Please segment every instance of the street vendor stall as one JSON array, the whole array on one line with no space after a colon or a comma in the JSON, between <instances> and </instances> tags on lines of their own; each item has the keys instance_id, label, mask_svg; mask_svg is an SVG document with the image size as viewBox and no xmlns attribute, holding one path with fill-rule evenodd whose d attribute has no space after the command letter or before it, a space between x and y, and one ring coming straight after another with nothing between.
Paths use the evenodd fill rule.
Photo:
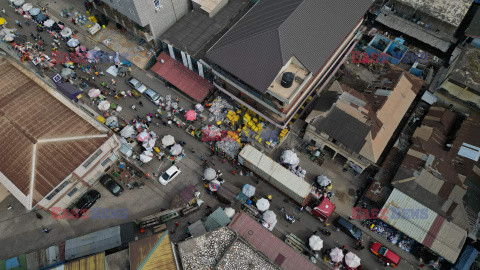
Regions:
<instances>
[{"instance_id":1,"label":"street vendor stall","mask_svg":"<svg viewBox=\"0 0 480 270\"><path fill-rule=\"evenodd\" d=\"M175 140L173 136L171 135L167 135L162 138L162 143L164 147L167 147L175 144Z\"/></svg>"},{"instance_id":2,"label":"street vendor stall","mask_svg":"<svg viewBox=\"0 0 480 270\"><path fill-rule=\"evenodd\" d=\"M99 30L100 32L101 28L100 24L96 23L94 24L88 28L88 32L92 35L95 35Z\"/></svg>"},{"instance_id":3,"label":"street vendor stall","mask_svg":"<svg viewBox=\"0 0 480 270\"><path fill-rule=\"evenodd\" d=\"M204 172L203 180L208 181L210 181L216 179L217 175L217 172L212 168L206 168Z\"/></svg>"},{"instance_id":4,"label":"street vendor stall","mask_svg":"<svg viewBox=\"0 0 480 270\"><path fill-rule=\"evenodd\" d=\"M232 204L235 200L236 195L240 192L240 189L229 182L225 181L217 192L217 197L219 200L221 202L228 205Z\"/></svg>"},{"instance_id":5,"label":"street vendor stall","mask_svg":"<svg viewBox=\"0 0 480 270\"><path fill-rule=\"evenodd\" d=\"M263 219L262 225L269 230L272 231L275 226L277 222L276 214L272 211L268 210L262 214L262 221Z\"/></svg>"}]
</instances>

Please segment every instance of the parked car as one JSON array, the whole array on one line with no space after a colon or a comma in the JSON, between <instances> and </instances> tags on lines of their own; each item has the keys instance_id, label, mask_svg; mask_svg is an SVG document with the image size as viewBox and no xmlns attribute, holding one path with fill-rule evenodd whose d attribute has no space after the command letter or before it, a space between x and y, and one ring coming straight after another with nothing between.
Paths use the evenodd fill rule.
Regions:
<instances>
[{"instance_id":1,"label":"parked car","mask_svg":"<svg viewBox=\"0 0 480 270\"><path fill-rule=\"evenodd\" d=\"M357 240L361 239L362 235L362 233L360 229L355 226L347 220L341 217L339 217L336 222L337 225L340 229L344 231L352 237Z\"/></svg>"},{"instance_id":2,"label":"parked car","mask_svg":"<svg viewBox=\"0 0 480 270\"><path fill-rule=\"evenodd\" d=\"M126 84L128 85L142 94L147 90L147 87L142 83L140 81L133 77L130 77L126 79Z\"/></svg>"},{"instance_id":3,"label":"parked car","mask_svg":"<svg viewBox=\"0 0 480 270\"><path fill-rule=\"evenodd\" d=\"M148 99L156 105L160 105L160 95L154 91L150 89L147 89L144 93L147 98Z\"/></svg>"},{"instance_id":4,"label":"parked car","mask_svg":"<svg viewBox=\"0 0 480 270\"><path fill-rule=\"evenodd\" d=\"M74 217L79 218L84 214L86 213L88 209L90 209L101 196L101 195L98 191L94 190L90 190L79 199L77 203L73 207L68 209L68 210Z\"/></svg>"},{"instance_id":5,"label":"parked car","mask_svg":"<svg viewBox=\"0 0 480 270\"><path fill-rule=\"evenodd\" d=\"M123 191L124 190L122 186L121 186L114 180L108 175L104 175L100 180L100 183L107 189L115 196L120 196Z\"/></svg>"},{"instance_id":6,"label":"parked car","mask_svg":"<svg viewBox=\"0 0 480 270\"><path fill-rule=\"evenodd\" d=\"M395 268L397 267L400 262L401 258L396 254L378 242L374 242L370 244L370 251L378 257L387 264Z\"/></svg>"},{"instance_id":7,"label":"parked car","mask_svg":"<svg viewBox=\"0 0 480 270\"><path fill-rule=\"evenodd\" d=\"M180 170L177 166L173 165L162 174L159 178L159 182L163 185L165 185L172 181L181 171Z\"/></svg>"}]
</instances>

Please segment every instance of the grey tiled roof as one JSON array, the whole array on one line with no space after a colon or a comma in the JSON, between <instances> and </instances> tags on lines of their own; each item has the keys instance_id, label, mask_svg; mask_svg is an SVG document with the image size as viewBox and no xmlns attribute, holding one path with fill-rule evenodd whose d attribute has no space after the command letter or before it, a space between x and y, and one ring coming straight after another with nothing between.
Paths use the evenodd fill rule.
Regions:
<instances>
[{"instance_id":1,"label":"grey tiled roof","mask_svg":"<svg viewBox=\"0 0 480 270\"><path fill-rule=\"evenodd\" d=\"M313 122L313 125L318 133L323 132L327 134L334 139L358 153L362 148L366 141L365 139L371 128L338 108L334 107L327 115L325 118L321 117Z\"/></svg>"},{"instance_id":2,"label":"grey tiled roof","mask_svg":"<svg viewBox=\"0 0 480 270\"><path fill-rule=\"evenodd\" d=\"M362 18L372 1L368 0L356 0L353 8L351 0L261 0L211 48L207 51L206 58L229 72L261 92L265 92L280 70L293 55L311 72L315 74L320 70L354 27Z\"/></svg>"}]
</instances>

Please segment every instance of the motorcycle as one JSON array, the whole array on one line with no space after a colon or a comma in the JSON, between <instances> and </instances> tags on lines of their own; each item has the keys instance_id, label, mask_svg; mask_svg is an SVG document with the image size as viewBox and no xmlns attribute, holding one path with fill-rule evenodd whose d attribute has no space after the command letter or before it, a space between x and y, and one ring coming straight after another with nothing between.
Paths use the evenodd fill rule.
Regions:
<instances>
[{"instance_id":1,"label":"motorcycle","mask_svg":"<svg viewBox=\"0 0 480 270\"><path fill-rule=\"evenodd\" d=\"M321 229L322 234L324 234L326 236L330 236L331 234L331 232L329 230L325 229Z\"/></svg>"}]
</instances>

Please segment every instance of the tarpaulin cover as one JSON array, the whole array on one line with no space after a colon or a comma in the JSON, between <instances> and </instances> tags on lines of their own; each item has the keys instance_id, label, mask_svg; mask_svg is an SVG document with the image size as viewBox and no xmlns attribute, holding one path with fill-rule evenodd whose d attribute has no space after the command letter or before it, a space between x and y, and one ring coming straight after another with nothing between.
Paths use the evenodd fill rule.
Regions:
<instances>
[{"instance_id":1,"label":"tarpaulin cover","mask_svg":"<svg viewBox=\"0 0 480 270\"><path fill-rule=\"evenodd\" d=\"M57 87L59 91L70 99L73 100L80 94L83 92L78 88L70 83L62 82L59 83L57 83Z\"/></svg>"},{"instance_id":2,"label":"tarpaulin cover","mask_svg":"<svg viewBox=\"0 0 480 270\"><path fill-rule=\"evenodd\" d=\"M327 198L323 197L323 198L319 205L317 206L311 211L313 215L314 215L321 218L328 218L334 210L335 208L335 204L334 204L329 200Z\"/></svg>"},{"instance_id":3,"label":"tarpaulin cover","mask_svg":"<svg viewBox=\"0 0 480 270\"><path fill-rule=\"evenodd\" d=\"M458 259L452 269L455 270L468 270L474 262L479 253L474 247L469 245L464 251Z\"/></svg>"},{"instance_id":4,"label":"tarpaulin cover","mask_svg":"<svg viewBox=\"0 0 480 270\"><path fill-rule=\"evenodd\" d=\"M170 57L166 52L162 52L157 59L157 63L151 68L151 70L186 94L194 99L199 102L203 101L207 95L210 89L213 85L207 80L203 78L193 71L184 66L183 64Z\"/></svg>"}]
</instances>

